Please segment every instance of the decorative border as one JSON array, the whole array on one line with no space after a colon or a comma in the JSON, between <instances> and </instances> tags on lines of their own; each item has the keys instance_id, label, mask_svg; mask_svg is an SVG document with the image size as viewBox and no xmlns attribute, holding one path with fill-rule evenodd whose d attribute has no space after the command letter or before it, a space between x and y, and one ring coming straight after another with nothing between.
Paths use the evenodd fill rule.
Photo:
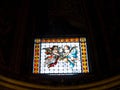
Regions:
<instances>
[{"instance_id":1,"label":"decorative border","mask_svg":"<svg viewBox=\"0 0 120 90\"><path fill-rule=\"evenodd\" d=\"M46 43L52 42L50 43L58 42L56 43L62 42L60 43L65 42L78 42L79 40L79 38L50 38L52 39L48 38L43 38L45 39L41 39L41 43L42 42L48 42ZM40 41L40 39L38 40L36 41Z\"/></svg>"},{"instance_id":2,"label":"decorative border","mask_svg":"<svg viewBox=\"0 0 120 90\"><path fill-rule=\"evenodd\" d=\"M88 61L88 57L87 53L88 55L87 51L87 47L86 38L80 38L81 51L82 59L81 57L82 61L82 72L84 73L88 73L89 71Z\"/></svg>"},{"instance_id":3,"label":"decorative border","mask_svg":"<svg viewBox=\"0 0 120 90\"><path fill-rule=\"evenodd\" d=\"M86 38L84 37L80 37L82 38L48 38L38 39L40 38L35 39L34 44L34 51L33 66L33 72L34 74L38 74L39 73L39 69L40 63L39 64L40 60L40 44L44 42L45 43L50 43L48 42L52 43L56 43L55 42L59 43L68 42L80 42L81 47L80 45L81 49L81 58L82 62L81 60L82 66L82 73L88 73L89 71L88 62L87 47Z\"/></svg>"},{"instance_id":4,"label":"decorative border","mask_svg":"<svg viewBox=\"0 0 120 90\"><path fill-rule=\"evenodd\" d=\"M39 69L40 55L40 39L35 39L34 46L34 53L33 66L33 72L34 74L38 74L39 73Z\"/></svg>"}]
</instances>

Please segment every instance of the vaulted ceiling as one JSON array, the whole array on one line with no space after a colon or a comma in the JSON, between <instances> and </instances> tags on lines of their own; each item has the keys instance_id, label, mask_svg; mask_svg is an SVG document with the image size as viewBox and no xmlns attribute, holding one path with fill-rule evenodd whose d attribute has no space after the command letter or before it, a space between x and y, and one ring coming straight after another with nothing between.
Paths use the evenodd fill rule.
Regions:
<instances>
[{"instance_id":1,"label":"vaulted ceiling","mask_svg":"<svg viewBox=\"0 0 120 90\"><path fill-rule=\"evenodd\" d=\"M118 9L120 8L119 4L119 1L109 0L110 1L98 0L93 0L89 1L85 0L52 0L41 2L43 1L37 2L38 1L20 0L14 0L14 2L5 0L1 0L0 13L0 75L11 78L28 82L32 82L33 81L39 84L39 80L33 80L36 78L32 77L31 78L32 56L33 44L33 40L36 36L49 35L55 35L53 34L59 35L66 34L77 35L83 33L89 36L91 41L90 46L93 47L90 51L94 60L90 61L95 64L92 64L92 68L96 76L97 77L92 80L89 78L88 82L90 83L90 79L92 82L95 81L103 80L105 79L112 76L118 75L120 70L119 66L120 62L120 57L119 53L120 49L119 46L120 38L119 34L120 24ZM118 77L115 81L119 80L119 75ZM87 82L87 80L84 82L83 83Z\"/></svg>"}]
</instances>

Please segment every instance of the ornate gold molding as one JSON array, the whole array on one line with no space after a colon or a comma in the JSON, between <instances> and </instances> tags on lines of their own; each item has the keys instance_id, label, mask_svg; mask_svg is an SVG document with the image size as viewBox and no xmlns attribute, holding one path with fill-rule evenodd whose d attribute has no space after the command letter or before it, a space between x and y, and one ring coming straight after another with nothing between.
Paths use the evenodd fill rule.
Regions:
<instances>
[{"instance_id":1,"label":"ornate gold molding","mask_svg":"<svg viewBox=\"0 0 120 90\"><path fill-rule=\"evenodd\" d=\"M2 86L6 88L21 90L26 90L35 89L33 90L38 89L49 89L56 90L56 89L58 90L62 89L66 90L73 89L86 89L95 90L99 90L108 89L113 87L118 86L120 85L120 75L116 76L103 80L99 81L86 84L81 85L69 86L57 86L57 87L46 85L42 85L31 83L20 81L13 79L0 75L0 81L1 79L0 83L0 86Z\"/></svg>"}]
</instances>

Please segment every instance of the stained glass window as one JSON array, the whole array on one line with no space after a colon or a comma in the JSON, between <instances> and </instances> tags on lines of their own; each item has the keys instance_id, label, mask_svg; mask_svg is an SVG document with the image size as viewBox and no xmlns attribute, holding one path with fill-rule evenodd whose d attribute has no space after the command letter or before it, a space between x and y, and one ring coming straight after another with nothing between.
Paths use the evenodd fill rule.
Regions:
<instances>
[{"instance_id":1,"label":"stained glass window","mask_svg":"<svg viewBox=\"0 0 120 90\"><path fill-rule=\"evenodd\" d=\"M50 74L54 75L61 74L66 75L71 74L84 73L88 73L89 71L88 57L87 46L86 38L84 37L80 37L82 38L41 38L43 39L38 38L34 40L34 49L33 66L33 73L36 74Z\"/></svg>"}]
</instances>

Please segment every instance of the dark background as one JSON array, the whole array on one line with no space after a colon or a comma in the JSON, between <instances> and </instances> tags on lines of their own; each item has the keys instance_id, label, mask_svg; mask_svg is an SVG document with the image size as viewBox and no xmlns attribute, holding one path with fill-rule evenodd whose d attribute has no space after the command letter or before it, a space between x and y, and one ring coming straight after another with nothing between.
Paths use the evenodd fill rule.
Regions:
<instances>
[{"instance_id":1,"label":"dark background","mask_svg":"<svg viewBox=\"0 0 120 90\"><path fill-rule=\"evenodd\" d=\"M29 82L42 83L44 80L40 82L39 75L35 76L32 73L32 68L33 42L34 38L38 37L51 36L55 37L62 36L68 37L71 36L80 36L82 35L87 37L88 39L88 47L90 58L89 62L91 70L90 74L86 75L80 75L80 79L82 77L87 77L80 82L81 83L90 82L104 79L112 76L119 75L120 69L119 65L120 63L120 55L119 51L120 51L119 45L120 39L120 28L119 7L120 9L119 1L111 0L90 0L92 1L86 0L58 0L40 1L18 0L11 1L3 0L5 1L0 1L1 2L0 9L0 74L12 78ZM48 79L45 80L47 81L42 84L46 84ZM75 82L76 80L76 76L74 80ZM50 79L54 81L51 84L55 81L52 79ZM43 77L45 76L40 76Z\"/></svg>"}]
</instances>

